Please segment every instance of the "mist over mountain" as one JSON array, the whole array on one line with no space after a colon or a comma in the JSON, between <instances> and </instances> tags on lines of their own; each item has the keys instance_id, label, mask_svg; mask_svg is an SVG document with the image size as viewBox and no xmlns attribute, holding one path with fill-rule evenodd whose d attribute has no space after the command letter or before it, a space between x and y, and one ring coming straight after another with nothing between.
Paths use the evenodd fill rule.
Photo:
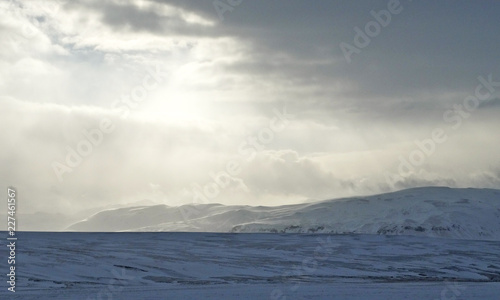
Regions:
<instances>
[{"instance_id":1,"label":"mist over mountain","mask_svg":"<svg viewBox=\"0 0 500 300\"><path fill-rule=\"evenodd\" d=\"M197 232L258 232L281 233L327 233L350 234L414 235L425 236L470 239L500 240L500 190L490 189L458 189L442 187L423 187L370 196L326 200L314 203L270 207L260 206L231 206L216 204L187 205L175 207L165 205L128 207L102 211L68 227L68 231L174 231Z\"/></svg>"}]
</instances>

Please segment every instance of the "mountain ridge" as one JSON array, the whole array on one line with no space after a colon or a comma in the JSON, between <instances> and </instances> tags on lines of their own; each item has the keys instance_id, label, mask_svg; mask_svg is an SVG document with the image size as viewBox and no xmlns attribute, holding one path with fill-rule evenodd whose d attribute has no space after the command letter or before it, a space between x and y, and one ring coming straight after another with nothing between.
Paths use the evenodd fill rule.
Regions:
<instances>
[{"instance_id":1,"label":"mountain ridge","mask_svg":"<svg viewBox=\"0 0 500 300\"><path fill-rule=\"evenodd\" d=\"M262 206L207 204L191 204L175 207L164 205L127 207L103 211L68 227L68 231L165 231L238 232L301 233L327 233L348 234L352 233L402 235L415 235L450 238L500 240L500 190L488 189L434 187L422 187L375 195L323 200L322 201L280 206Z\"/></svg>"}]
</instances>

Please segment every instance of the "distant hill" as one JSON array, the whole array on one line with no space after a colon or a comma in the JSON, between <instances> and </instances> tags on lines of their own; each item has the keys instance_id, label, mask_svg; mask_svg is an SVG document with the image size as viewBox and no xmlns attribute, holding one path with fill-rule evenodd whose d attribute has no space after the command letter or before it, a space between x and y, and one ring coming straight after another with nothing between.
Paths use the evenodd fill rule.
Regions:
<instances>
[{"instance_id":1,"label":"distant hill","mask_svg":"<svg viewBox=\"0 0 500 300\"><path fill-rule=\"evenodd\" d=\"M129 207L102 211L86 219L67 227L68 231L158 231L243 232L296 233L330 233L349 234L354 233L396 235L412 235L467 239L500 240L500 190L490 189L458 189L443 187L423 187L370 196L335 199L312 203L273 207L229 206L217 204L186 205L178 207L172 207L165 205Z\"/></svg>"}]
</instances>

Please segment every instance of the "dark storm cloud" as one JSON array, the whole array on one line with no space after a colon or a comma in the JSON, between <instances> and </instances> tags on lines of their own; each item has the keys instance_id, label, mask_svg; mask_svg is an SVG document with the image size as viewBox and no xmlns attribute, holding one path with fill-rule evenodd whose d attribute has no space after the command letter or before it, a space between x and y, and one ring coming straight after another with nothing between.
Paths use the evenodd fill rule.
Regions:
<instances>
[{"instance_id":1,"label":"dark storm cloud","mask_svg":"<svg viewBox=\"0 0 500 300\"><path fill-rule=\"evenodd\" d=\"M284 78L296 86L314 87L317 96L324 97L318 111L328 107L327 102L333 102L330 111L346 105L337 101L347 101L351 111L390 117L417 114L439 110L459 100L458 96L472 93L479 75L500 74L500 66L494 63L500 50L500 43L491 35L500 25L500 19L494 17L500 9L500 3L486 1L478 5L465 1L399 1L403 10L397 15L393 15L390 24L382 29L379 35L371 39L370 44L352 57L352 63L348 64L339 46L342 41L353 45L354 27L364 28L365 23L374 20L369 11L387 9L388 1L335 1L321 2L289 1L284 5L278 1L245 1L212 29L213 33L222 36L228 35L252 42L251 58L225 66L225 71L272 78ZM210 2L186 1L181 3L166 1L209 17L215 17L215 10ZM442 99L442 94L456 93L455 99ZM331 91L331 85L347 86L339 91Z\"/></svg>"},{"instance_id":2,"label":"dark storm cloud","mask_svg":"<svg viewBox=\"0 0 500 300\"><path fill-rule=\"evenodd\" d=\"M65 3L65 9L72 10L87 9L98 14L103 22L118 32L122 31L145 32L153 33L159 35L180 35L205 37L214 35L214 32L208 30L203 26L199 24L189 22L177 13L165 15L160 11L161 7L161 3L156 6L139 6L132 2L101 1L97 2L92 1L70 2ZM178 7L176 4L173 8Z\"/></svg>"},{"instance_id":3,"label":"dark storm cloud","mask_svg":"<svg viewBox=\"0 0 500 300\"><path fill-rule=\"evenodd\" d=\"M230 36L252 42L251 59L228 65L226 71L259 76L276 76L285 77L299 84L327 90L332 83L348 83L355 87L342 92L343 96L376 110L378 106L369 102L378 102L380 97L420 97L422 93L468 92L473 88L478 75L500 74L500 66L494 63L500 50L500 43L491 35L500 25L500 19L493 17L500 9L500 4L489 0L480 5L474 5L466 1L400 1L402 12L393 16L388 26L382 28L379 35L371 39L370 44L352 57L352 63L347 63L339 46L342 41L353 45L354 27L363 28L366 23L373 20L370 10L379 11L387 8L387 0L367 2L335 1L321 2L287 1L286 5L278 1L245 1L231 11L223 21L219 20L212 1L157 1L157 3L166 3L200 15L215 22L215 26L207 28L198 24L190 24L178 16L166 17L159 14L152 8L143 8L130 4L118 4L114 2L92 3L91 7L102 15L103 21L117 30L149 31L158 34L196 35L202 37L217 37ZM433 103L436 99L421 99ZM284 54L290 59L279 59Z\"/></svg>"}]
</instances>

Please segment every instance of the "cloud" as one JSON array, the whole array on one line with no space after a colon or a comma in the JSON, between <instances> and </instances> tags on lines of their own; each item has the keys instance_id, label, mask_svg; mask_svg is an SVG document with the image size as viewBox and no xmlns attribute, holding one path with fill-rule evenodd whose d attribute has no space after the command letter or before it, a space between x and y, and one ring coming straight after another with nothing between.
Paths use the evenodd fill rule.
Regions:
<instances>
[{"instance_id":1,"label":"cloud","mask_svg":"<svg viewBox=\"0 0 500 300\"><path fill-rule=\"evenodd\" d=\"M304 157L299 157L297 152L290 150L286 150L274 151L270 150L262 153L249 163L244 166L242 177L247 187L258 196L262 197L268 194L280 195L284 198L305 198L309 197L320 198L332 193L332 190L339 184L339 180L335 178L330 172L323 170L319 165Z\"/></svg>"},{"instance_id":2,"label":"cloud","mask_svg":"<svg viewBox=\"0 0 500 300\"><path fill-rule=\"evenodd\" d=\"M497 150L500 145L492 128L498 128L498 92L470 115L456 131L442 114L474 92L478 76L492 74L495 81L500 80L500 68L495 64L500 43L490 35L499 27L499 5L490 3L488 9L468 2L401 2L405 9L347 64L339 46L341 42L353 43L354 27L362 27L373 18L369 11L385 9L387 1L364 2L338 1L312 4L304 1L244 1L220 21L211 1L88 1L60 2L4 1L0 5L5 12L0 21L0 133L1 181L18 186L24 195L25 207L33 210L65 212L148 199L155 202L175 205L193 201L189 192L193 185L203 186L211 181L210 173L223 170L228 160L241 159L238 148L241 143L268 126L274 110L285 108L295 116L292 122L258 153L254 160L242 163L242 173L211 202L271 205L385 191L389 188L383 174L397 172L400 156L407 157L415 148L415 140L428 139L435 128L443 128L449 137L413 174L397 183L398 188L427 185L477 186L499 187ZM54 161L65 163L69 147L75 149L84 136L83 131L98 128L100 120L109 118L117 128L60 183L52 167ZM123 105L143 90L145 79L158 67L165 75L143 100L134 102L127 119L120 115L115 103Z\"/></svg>"},{"instance_id":3,"label":"cloud","mask_svg":"<svg viewBox=\"0 0 500 300\"><path fill-rule=\"evenodd\" d=\"M500 98L495 98L480 102L478 109L495 109L500 107Z\"/></svg>"}]
</instances>

